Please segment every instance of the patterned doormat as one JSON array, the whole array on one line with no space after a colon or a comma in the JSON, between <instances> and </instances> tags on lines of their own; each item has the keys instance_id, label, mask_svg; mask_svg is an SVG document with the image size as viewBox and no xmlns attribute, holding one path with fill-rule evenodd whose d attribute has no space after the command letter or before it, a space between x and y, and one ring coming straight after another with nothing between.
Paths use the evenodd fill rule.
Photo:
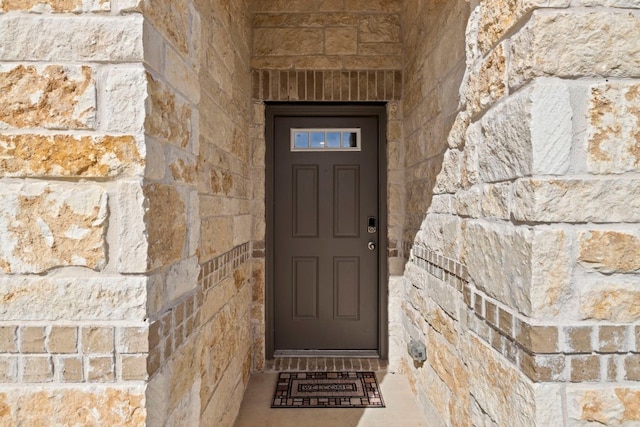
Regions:
<instances>
[{"instance_id":1,"label":"patterned doormat","mask_svg":"<svg viewBox=\"0 0 640 427\"><path fill-rule=\"evenodd\" d=\"M271 407L276 408L380 408L385 406L374 372L280 372Z\"/></svg>"}]
</instances>

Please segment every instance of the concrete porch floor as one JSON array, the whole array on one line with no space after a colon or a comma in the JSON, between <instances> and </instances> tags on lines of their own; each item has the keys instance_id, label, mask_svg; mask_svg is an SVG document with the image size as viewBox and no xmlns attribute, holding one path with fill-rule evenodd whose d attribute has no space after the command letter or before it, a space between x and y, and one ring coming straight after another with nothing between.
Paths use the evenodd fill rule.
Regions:
<instances>
[{"instance_id":1,"label":"concrete porch floor","mask_svg":"<svg viewBox=\"0 0 640 427\"><path fill-rule=\"evenodd\" d=\"M337 427L423 427L427 426L412 394L407 379L402 375L387 371L386 366L373 359L360 359L290 358L276 361L267 365L267 372L252 374L234 427L322 427L326 426ZM360 408L316 409L271 409L270 405L279 371L328 371L345 369L345 365L349 366L346 370L375 370L386 408Z\"/></svg>"}]
</instances>

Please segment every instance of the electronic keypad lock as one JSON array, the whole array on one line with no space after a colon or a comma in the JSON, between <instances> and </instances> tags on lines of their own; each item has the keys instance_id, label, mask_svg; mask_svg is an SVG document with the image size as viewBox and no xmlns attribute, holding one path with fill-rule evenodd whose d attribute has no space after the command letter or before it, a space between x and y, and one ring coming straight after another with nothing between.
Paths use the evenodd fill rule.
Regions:
<instances>
[{"instance_id":1,"label":"electronic keypad lock","mask_svg":"<svg viewBox=\"0 0 640 427\"><path fill-rule=\"evenodd\" d=\"M370 234L375 234L377 231L377 222L375 217L370 216L369 218L368 216L367 228L367 232Z\"/></svg>"}]
</instances>

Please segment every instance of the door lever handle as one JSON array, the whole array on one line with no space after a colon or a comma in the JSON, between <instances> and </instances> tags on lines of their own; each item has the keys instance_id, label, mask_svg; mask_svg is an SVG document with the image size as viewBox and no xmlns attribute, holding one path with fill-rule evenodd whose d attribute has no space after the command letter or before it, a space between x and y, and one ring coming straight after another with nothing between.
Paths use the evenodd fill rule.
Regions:
<instances>
[{"instance_id":1,"label":"door lever handle","mask_svg":"<svg viewBox=\"0 0 640 427\"><path fill-rule=\"evenodd\" d=\"M374 251L376 249L376 245L373 241L369 241L371 242L368 242L367 246L370 251Z\"/></svg>"}]
</instances>

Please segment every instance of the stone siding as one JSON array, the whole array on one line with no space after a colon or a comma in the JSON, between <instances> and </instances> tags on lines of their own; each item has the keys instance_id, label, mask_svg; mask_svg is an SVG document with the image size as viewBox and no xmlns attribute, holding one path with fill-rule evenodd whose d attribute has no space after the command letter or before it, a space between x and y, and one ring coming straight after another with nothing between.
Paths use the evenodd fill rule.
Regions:
<instances>
[{"instance_id":1,"label":"stone siding","mask_svg":"<svg viewBox=\"0 0 640 427\"><path fill-rule=\"evenodd\" d=\"M619 39L604 27L629 35L637 31L638 7L625 2L625 11L604 3L590 9L561 0L553 2L472 1L469 17L457 12L454 3L407 2L404 32L407 51L404 92L407 178L405 245L412 246L405 274L401 320L403 341L414 339L427 343L427 362L417 366L405 354L400 361L428 418L438 425L589 425L595 421L610 426L638 424L639 311L634 308L638 297L637 172L636 152L638 125L636 94L638 71L636 37ZM441 84L453 75L444 68L421 74L410 58L413 53L420 67L438 67L439 36L458 45L446 49L464 60L456 70L465 74L457 86ZM413 37L426 27L436 32L419 46ZM447 16L447 26L429 25L429 17ZM466 40L462 40L460 25L466 25ZM449 99L444 107L442 93ZM421 98L408 94L428 94Z\"/></svg>"}]
</instances>

